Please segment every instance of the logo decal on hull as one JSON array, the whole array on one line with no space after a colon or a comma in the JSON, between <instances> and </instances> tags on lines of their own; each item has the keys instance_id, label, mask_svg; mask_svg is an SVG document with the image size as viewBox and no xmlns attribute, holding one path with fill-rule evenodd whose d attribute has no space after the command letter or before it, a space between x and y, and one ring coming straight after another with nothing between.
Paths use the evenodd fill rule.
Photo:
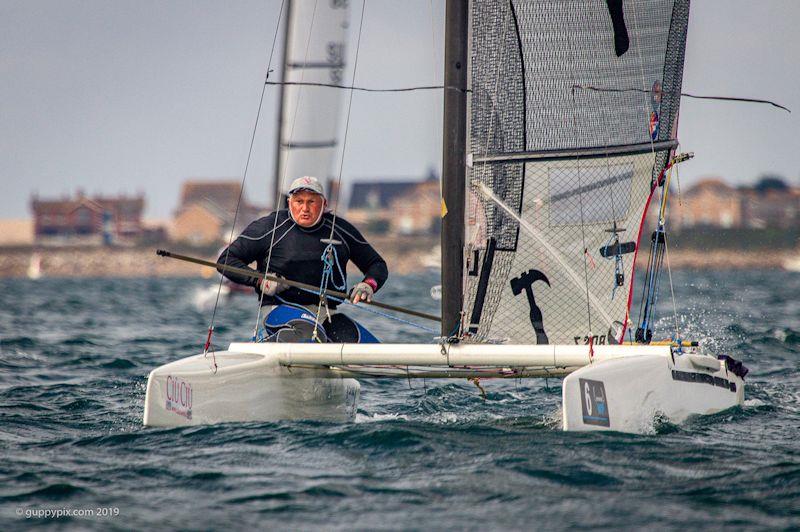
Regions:
<instances>
[{"instance_id":1,"label":"logo decal on hull","mask_svg":"<svg viewBox=\"0 0 800 532\"><path fill-rule=\"evenodd\" d=\"M191 385L183 379L178 377L168 376L166 383L166 402L165 409L191 420L192 416L192 412L193 394Z\"/></svg>"},{"instance_id":2,"label":"logo decal on hull","mask_svg":"<svg viewBox=\"0 0 800 532\"><path fill-rule=\"evenodd\" d=\"M702 383L727 389L735 393L737 389L735 381L730 381L721 377L717 377L709 374L672 370L672 379L678 381L697 383Z\"/></svg>"},{"instance_id":3,"label":"logo decal on hull","mask_svg":"<svg viewBox=\"0 0 800 532\"><path fill-rule=\"evenodd\" d=\"M608 404L603 382L594 380L584 379L579 379L580 392L582 395L582 402L581 400L583 420L584 424L610 427L610 422Z\"/></svg>"}]
</instances>

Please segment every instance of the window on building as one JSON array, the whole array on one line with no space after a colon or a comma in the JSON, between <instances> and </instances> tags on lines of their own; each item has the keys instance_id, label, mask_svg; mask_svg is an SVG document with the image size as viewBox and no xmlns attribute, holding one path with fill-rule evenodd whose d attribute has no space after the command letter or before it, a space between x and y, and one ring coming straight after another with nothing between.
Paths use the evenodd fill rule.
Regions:
<instances>
[{"instance_id":1,"label":"window on building","mask_svg":"<svg viewBox=\"0 0 800 532\"><path fill-rule=\"evenodd\" d=\"M91 225L92 221L92 216L90 210L83 208L85 209L79 209L76 213L76 225L81 226L87 226Z\"/></svg>"}]
</instances>

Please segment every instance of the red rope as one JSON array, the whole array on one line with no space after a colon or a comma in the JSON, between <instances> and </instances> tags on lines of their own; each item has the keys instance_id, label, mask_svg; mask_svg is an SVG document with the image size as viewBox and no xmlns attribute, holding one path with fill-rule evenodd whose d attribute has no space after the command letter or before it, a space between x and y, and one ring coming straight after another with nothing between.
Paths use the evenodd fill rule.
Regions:
<instances>
[{"instance_id":1,"label":"red rope","mask_svg":"<svg viewBox=\"0 0 800 532\"><path fill-rule=\"evenodd\" d=\"M206 356L211 346L211 341L214 328L213 325L208 327L208 332L206 341L204 345L203 352L204 356ZM212 349L212 357L214 369L216 373L217 367L215 353Z\"/></svg>"},{"instance_id":2,"label":"red rope","mask_svg":"<svg viewBox=\"0 0 800 532\"><path fill-rule=\"evenodd\" d=\"M596 266L595 262L591 255L588 251L588 248L585 248L584 251L585 255L588 259L588 262L593 270Z\"/></svg>"}]
</instances>

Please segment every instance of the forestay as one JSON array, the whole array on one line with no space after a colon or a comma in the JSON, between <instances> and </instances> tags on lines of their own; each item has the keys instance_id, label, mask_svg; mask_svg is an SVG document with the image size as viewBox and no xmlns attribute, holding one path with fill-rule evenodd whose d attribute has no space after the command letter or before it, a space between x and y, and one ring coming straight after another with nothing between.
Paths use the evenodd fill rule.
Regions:
<instances>
[{"instance_id":1,"label":"forestay","mask_svg":"<svg viewBox=\"0 0 800 532\"><path fill-rule=\"evenodd\" d=\"M652 185L668 161L673 148L680 95L689 0L631 1L495 1L472 2L469 101L465 284L463 330L470 341L508 341L516 343L587 343L591 334L596 345L621 341L632 291L634 252Z\"/></svg>"},{"instance_id":2,"label":"forestay","mask_svg":"<svg viewBox=\"0 0 800 532\"><path fill-rule=\"evenodd\" d=\"M276 174L276 179L283 187L289 181L299 176L310 175L323 179L331 175L331 167L338 145L341 91L312 84L342 84L345 63L345 45L348 28L349 4L346 0L317 1L311 0L294 0L289 3L283 81L289 83L282 86L279 141Z\"/></svg>"}]
</instances>

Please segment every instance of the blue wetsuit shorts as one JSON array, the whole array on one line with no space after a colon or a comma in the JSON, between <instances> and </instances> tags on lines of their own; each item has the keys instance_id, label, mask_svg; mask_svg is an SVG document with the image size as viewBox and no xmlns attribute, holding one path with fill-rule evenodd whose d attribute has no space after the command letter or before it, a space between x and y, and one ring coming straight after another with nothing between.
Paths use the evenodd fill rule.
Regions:
<instances>
[{"instance_id":1,"label":"blue wetsuit shorts","mask_svg":"<svg viewBox=\"0 0 800 532\"><path fill-rule=\"evenodd\" d=\"M303 306L284 303L276 306L268 313L263 322L264 328L263 341L287 343L298 342L312 342L316 316ZM343 343L381 343L378 339L363 326L351 318L343 314L336 313L317 326L317 338L320 342Z\"/></svg>"}]
</instances>

